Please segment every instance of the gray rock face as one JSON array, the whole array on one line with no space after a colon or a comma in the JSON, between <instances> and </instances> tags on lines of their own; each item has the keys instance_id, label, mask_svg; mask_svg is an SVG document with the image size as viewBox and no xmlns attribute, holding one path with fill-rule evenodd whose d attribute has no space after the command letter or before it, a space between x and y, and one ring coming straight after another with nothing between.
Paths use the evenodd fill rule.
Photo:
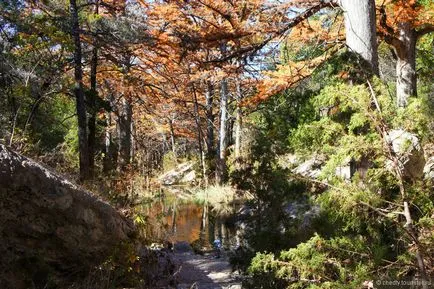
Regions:
<instances>
[{"instance_id":1,"label":"gray rock face","mask_svg":"<svg viewBox=\"0 0 434 289\"><path fill-rule=\"evenodd\" d=\"M83 190L33 161L10 150L5 145L0 145L0 288L23 288L27 286L23 280L27 280L41 268L52 273L66 275L82 272L106 259L120 242L130 239L135 233L135 228L132 222L119 213L113 208L90 193Z\"/></svg>"},{"instance_id":2,"label":"gray rock face","mask_svg":"<svg viewBox=\"0 0 434 289\"><path fill-rule=\"evenodd\" d=\"M399 161L399 165L404 173L405 176L414 179L421 178L424 173L425 160L422 147L421 146L418 137L415 135L406 131L400 129L398 130L391 130L388 134L387 140L390 144L393 151L398 157Z\"/></svg>"},{"instance_id":3,"label":"gray rock face","mask_svg":"<svg viewBox=\"0 0 434 289\"><path fill-rule=\"evenodd\" d=\"M176 168L165 173L158 178L159 181L162 185L169 186L177 184L190 183L195 181L196 177L196 175L193 166L194 164L191 162L187 162L179 165Z\"/></svg>"},{"instance_id":4,"label":"gray rock face","mask_svg":"<svg viewBox=\"0 0 434 289\"><path fill-rule=\"evenodd\" d=\"M306 177L314 179L318 178L321 173L321 168L325 161L325 159L321 156L313 156L313 157L309 159L297 166L294 170L295 173L303 176Z\"/></svg>"},{"instance_id":5,"label":"gray rock face","mask_svg":"<svg viewBox=\"0 0 434 289\"><path fill-rule=\"evenodd\" d=\"M424 171L423 169L425 179L430 180L434 180L434 156L429 158L428 159L424 167Z\"/></svg>"}]
</instances>

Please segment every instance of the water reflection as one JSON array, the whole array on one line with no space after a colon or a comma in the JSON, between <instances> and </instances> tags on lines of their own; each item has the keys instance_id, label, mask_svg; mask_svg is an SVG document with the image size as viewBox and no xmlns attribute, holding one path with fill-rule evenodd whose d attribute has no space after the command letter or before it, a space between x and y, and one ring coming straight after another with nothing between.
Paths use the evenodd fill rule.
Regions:
<instances>
[{"instance_id":1,"label":"water reflection","mask_svg":"<svg viewBox=\"0 0 434 289\"><path fill-rule=\"evenodd\" d=\"M177 242L186 241L190 243L198 239L199 239L201 231L201 221L202 217L203 209L194 203L184 204L178 205L173 215L173 207L172 210L172 214L166 215L166 224L170 224L172 231L169 235L170 241ZM175 215L175 222L173 221Z\"/></svg>"},{"instance_id":2,"label":"water reflection","mask_svg":"<svg viewBox=\"0 0 434 289\"><path fill-rule=\"evenodd\" d=\"M146 217L148 226L146 234L147 239L153 242L159 242L163 243L169 241L173 243L180 242L185 242L192 243L200 239L201 247L209 247L209 244L217 237L221 239L226 247L230 245L231 240L234 235L233 230L227 226L227 218L220 218L212 215L212 210L202 205L197 204L191 199L181 199L172 194L165 193L155 197L140 209Z\"/></svg>"}]
</instances>

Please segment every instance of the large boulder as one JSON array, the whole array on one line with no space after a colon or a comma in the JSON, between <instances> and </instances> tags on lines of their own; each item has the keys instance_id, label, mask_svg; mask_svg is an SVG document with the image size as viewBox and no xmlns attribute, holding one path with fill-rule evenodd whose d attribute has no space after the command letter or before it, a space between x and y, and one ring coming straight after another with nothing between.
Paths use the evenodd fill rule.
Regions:
<instances>
[{"instance_id":1,"label":"large boulder","mask_svg":"<svg viewBox=\"0 0 434 289\"><path fill-rule=\"evenodd\" d=\"M314 155L316 156L313 156L309 159L298 165L293 171L295 173L307 178L316 179L320 176L322 167L325 162L325 158L322 156Z\"/></svg>"},{"instance_id":2,"label":"large boulder","mask_svg":"<svg viewBox=\"0 0 434 289\"><path fill-rule=\"evenodd\" d=\"M419 138L416 135L401 129L397 129L389 131L386 139L390 145L392 150L396 155L398 159L400 168L402 171L405 177L412 179L417 179L422 177L424 173L425 160L423 150L420 144Z\"/></svg>"},{"instance_id":3,"label":"large boulder","mask_svg":"<svg viewBox=\"0 0 434 289\"><path fill-rule=\"evenodd\" d=\"M194 168L194 163L192 162L187 162L179 164L176 168L175 168L165 173L158 177L159 182L163 185L168 186L170 186L180 184L189 184L193 183L196 179L196 174Z\"/></svg>"},{"instance_id":4,"label":"large boulder","mask_svg":"<svg viewBox=\"0 0 434 289\"><path fill-rule=\"evenodd\" d=\"M29 286L26 281L34 283L39 282L43 284L47 274L69 276L83 272L105 260L119 244L132 238L135 234L134 224L107 203L52 172L37 163L10 150L5 145L0 145L0 288L25 288Z\"/></svg>"}]
</instances>

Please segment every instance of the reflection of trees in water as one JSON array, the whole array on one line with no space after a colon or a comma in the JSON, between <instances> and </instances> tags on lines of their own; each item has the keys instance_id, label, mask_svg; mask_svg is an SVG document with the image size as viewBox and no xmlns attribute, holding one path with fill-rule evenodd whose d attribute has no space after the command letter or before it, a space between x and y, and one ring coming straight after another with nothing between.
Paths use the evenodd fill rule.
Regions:
<instances>
[{"instance_id":1,"label":"reflection of trees in water","mask_svg":"<svg viewBox=\"0 0 434 289\"><path fill-rule=\"evenodd\" d=\"M146 217L148 225L146 235L149 241L160 242L168 241L175 242L185 241L190 243L199 240L203 246L208 247L217 238L221 239L224 246L229 247L234 236L234 230L230 220L231 216L221 215L213 211L211 207L205 203L201 205L189 200L182 200L171 195L161 195L153 200L148 202L142 206L141 211Z\"/></svg>"},{"instance_id":2,"label":"reflection of trees in water","mask_svg":"<svg viewBox=\"0 0 434 289\"><path fill-rule=\"evenodd\" d=\"M166 223L170 224L171 230L170 239L175 242L178 241L183 241L192 242L199 239L201 230L202 216L202 208L194 203L188 204L180 204L172 207L170 213L166 215Z\"/></svg>"},{"instance_id":3,"label":"reflection of trees in water","mask_svg":"<svg viewBox=\"0 0 434 289\"><path fill-rule=\"evenodd\" d=\"M235 238L236 234L235 224L233 223L232 216L212 216L212 222L210 222L210 227L209 231L210 233L209 238L209 242L212 243L216 238L220 239L224 248L229 248L235 245L236 241Z\"/></svg>"}]
</instances>

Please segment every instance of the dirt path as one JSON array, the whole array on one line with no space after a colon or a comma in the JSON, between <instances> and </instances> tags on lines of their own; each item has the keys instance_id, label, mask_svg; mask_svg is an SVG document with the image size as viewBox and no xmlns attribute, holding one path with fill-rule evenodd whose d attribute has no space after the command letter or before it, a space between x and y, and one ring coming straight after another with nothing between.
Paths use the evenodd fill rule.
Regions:
<instances>
[{"instance_id":1,"label":"dirt path","mask_svg":"<svg viewBox=\"0 0 434 289\"><path fill-rule=\"evenodd\" d=\"M184 253L176 253L175 256L180 266L177 275L177 289L241 289L241 281L232 274L231 267L226 258L223 257L216 260L212 255L197 255L191 252L186 252Z\"/></svg>"}]
</instances>

